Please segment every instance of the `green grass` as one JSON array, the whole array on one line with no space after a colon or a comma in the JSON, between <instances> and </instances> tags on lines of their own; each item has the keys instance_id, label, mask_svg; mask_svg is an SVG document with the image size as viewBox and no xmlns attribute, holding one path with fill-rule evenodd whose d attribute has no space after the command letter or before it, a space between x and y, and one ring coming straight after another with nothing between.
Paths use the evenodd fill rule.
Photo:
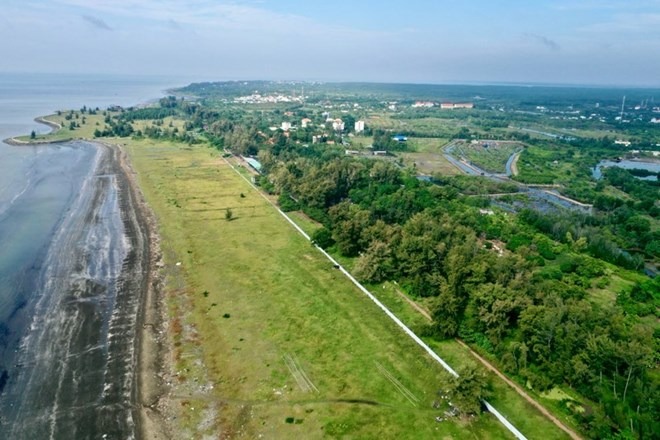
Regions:
<instances>
[{"instance_id":1,"label":"green grass","mask_svg":"<svg viewBox=\"0 0 660 440\"><path fill-rule=\"evenodd\" d=\"M502 426L489 414L470 424L460 421L436 423L432 404L443 378L442 368L429 358L294 229L210 149L144 141L127 141L128 149L148 201L158 215L166 264L171 337L175 343L172 355L180 373L177 394L182 403L178 420L183 430L199 435L222 432L244 438L256 438L261 433L270 438L304 437L381 438L510 438ZM319 391L305 390L295 379L286 363L292 359ZM387 370L420 400L414 405L378 370L378 364ZM209 422L200 414L217 407L217 416ZM223 212L230 207L236 219L226 222ZM338 399L373 401L374 405L338 401ZM213 389L200 392L198 383L212 383Z\"/></svg>"},{"instance_id":2,"label":"green grass","mask_svg":"<svg viewBox=\"0 0 660 440\"><path fill-rule=\"evenodd\" d=\"M469 160L482 169L492 172L503 173L506 171L506 164L510 156L517 151L521 150L523 146L517 142L489 141L480 141L475 143L469 142L462 143L458 146L458 150ZM484 144L488 144L488 147L484 147Z\"/></svg>"},{"instance_id":3,"label":"green grass","mask_svg":"<svg viewBox=\"0 0 660 440\"><path fill-rule=\"evenodd\" d=\"M409 167L414 167L419 173L427 175L437 174L448 175L457 175L462 173L459 170L446 160L442 153L442 147L447 144L448 138L431 138L411 137L408 141L408 147L410 151L396 154L403 159L404 164Z\"/></svg>"},{"instance_id":4,"label":"green grass","mask_svg":"<svg viewBox=\"0 0 660 440\"><path fill-rule=\"evenodd\" d=\"M38 142L53 142L64 141L74 139L90 139L94 138L94 131L98 129L102 130L105 126L103 113L99 111L96 115L82 114L78 111L72 112L79 117L73 117L67 121L66 116L70 111L62 111L60 115L56 114L46 116L42 119L61 125L61 129L56 129L49 133L45 134L39 134L33 139L28 136L22 136L16 137L17 140L25 142L35 141ZM70 129L70 121L74 121L81 126L74 129ZM82 121L84 116L85 122Z\"/></svg>"},{"instance_id":5,"label":"green grass","mask_svg":"<svg viewBox=\"0 0 660 440\"><path fill-rule=\"evenodd\" d=\"M301 211L293 211L286 214L306 233L311 236L315 231L323 227L323 225L317 222L309 217Z\"/></svg>"},{"instance_id":6,"label":"green grass","mask_svg":"<svg viewBox=\"0 0 660 440\"><path fill-rule=\"evenodd\" d=\"M442 147L446 145L451 139L445 138L427 138L411 137L408 141L408 145L411 150L416 152L423 153L441 153Z\"/></svg>"},{"instance_id":7,"label":"green grass","mask_svg":"<svg viewBox=\"0 0 660 440\"><path fill-rule=\"evenodd\" d=\"M441 153L432 153L428 152L424 153L412 152L406 152L402 153L397 153L398 156L402 157L406 166L415 168L419 173L429 175L435 174L448 175L458 175L462 174L461 171L449 162L445 158Z\"/></svg>"},{"instance_id":8,"label":"green grass","mask_svg":"<svg viewBox=\"0 0 660 440\"><path fill-rule=\"evenodd\" d=\"M367 147L372 145L373 141L373 137L367 136L358 135L353 137L348 138L350 143L350 148L360 150L364 149Z\"/></svg>"},{"instance_id":9,"label":"green grass","mask_svg":"<svg viewBox=\"0 0 660 440\"><path fill-rule=\"evenodd\" d=\"M157 127L163 130L169 130L171 131L177 128L180 134L181 133L185 132L185 125L186 121L184 120L169 116L162 119L162 124L157 126L155 125L153 120L139 120L133 121L131 125L133 126L134 130L138 130L143 131L149 127Z\"/></svg>"}]
</instances>

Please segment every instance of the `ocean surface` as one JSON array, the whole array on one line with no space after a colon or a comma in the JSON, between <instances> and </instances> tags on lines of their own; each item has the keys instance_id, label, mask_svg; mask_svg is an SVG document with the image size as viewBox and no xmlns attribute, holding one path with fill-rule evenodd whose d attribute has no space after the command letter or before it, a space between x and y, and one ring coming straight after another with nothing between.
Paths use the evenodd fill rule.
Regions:
<instances>
[{"instance_id":1,"label":"ocean surface","mask_svg":"<svg viewBox=\"0 0 660 440\"><path fill-rule=\"evenodd\" d=\"M120 275L131 249L120 207L120 193L108 150L87 142L74 142L45 146L10 146L0 142L0 439L95 438L132 438L135 429L130 406L132 356L135 314L138 302L121 298ZM49 128L34 122L35 117L52 113L59 109L136 105L161 97L166 89L183 84L174 79L135 77L0 74L0 140L17 135L48 132Z\"/></svg>"}]
</instances>

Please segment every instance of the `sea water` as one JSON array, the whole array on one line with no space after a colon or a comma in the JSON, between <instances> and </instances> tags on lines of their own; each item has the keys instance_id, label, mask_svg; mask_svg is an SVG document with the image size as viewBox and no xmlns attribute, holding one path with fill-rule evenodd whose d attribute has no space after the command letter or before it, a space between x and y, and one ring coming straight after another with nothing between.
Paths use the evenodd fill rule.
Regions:
<instances>
[{"instance_id":1,"label":"sea water","mask_svg":"<svg viewBox=\"0 0 660 440\"><path fill-rule=\"evenodd\" d=\"M107 425L110 438L130 438L131 422L114 420L121 409L129 406L129 396L111 396L108 368L112 363L108 342L116 295L116 283L127 249L114 176L99 174L97 167L104 153L99 147L86 141L43 146L10 146L0 142L0 438L91 438L100 435ZM0 139L50 129L33 121L34 117L52 113L59 109L104 108L110 105L134 105L161 97L164 89L178 84L173 79L136 77L0 74Z\"/></svg>"}]
</instances>

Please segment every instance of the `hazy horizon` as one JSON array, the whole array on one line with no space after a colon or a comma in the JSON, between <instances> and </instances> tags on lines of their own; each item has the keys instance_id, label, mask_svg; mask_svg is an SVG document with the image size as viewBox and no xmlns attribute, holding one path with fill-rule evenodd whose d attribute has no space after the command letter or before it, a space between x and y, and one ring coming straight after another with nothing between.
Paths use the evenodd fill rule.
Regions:
<instances>
[{"instance_id":1,"label":"hazy horizon","mask_svg":"<svg viewBox=\"0 0 660 440\"><path fill-rule=\"evenodd\" d=\"M376 1L319 3L296 0L186 0L113 0L5 0L0 8L0 73L30 73L158 75L190 81L223 80L282 80L438 84L539 85L629 87L660 87L660 57L652 56L660 52L660 0L641 0L634 3L607 0L522 2L511 0L500 3L411 0L402 4L382 4Z\"/></svg>"}]
</instances>

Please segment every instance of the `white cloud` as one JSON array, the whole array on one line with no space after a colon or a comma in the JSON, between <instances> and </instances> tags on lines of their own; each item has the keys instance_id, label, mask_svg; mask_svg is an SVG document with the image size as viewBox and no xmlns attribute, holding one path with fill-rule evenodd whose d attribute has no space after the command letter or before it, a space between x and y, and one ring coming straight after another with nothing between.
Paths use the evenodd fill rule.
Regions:
<instances>
[{"instance_id":1,"label":"white cloud","mask_svg":"<svg viewBox=\"0 0 660 440\"><path fill-rule=\"evenodd\" d=\"M175 22L182 26L202 27L212 29L221 29L237 31L253 31L272 34L296 34L302 36L326 35L332 33L357 37L362 37L390 35L392 32L373 32L338 26L333 26L296 14L275 12L264 8L255 6L256 2L223 2L204 0L190 0L185 2L174 0L114 0L110 2L102 0L54 0L59 4L96 12L98 16L112 15L132 20L144 20L169 23Z\"/></svg>"}]
</instances>

